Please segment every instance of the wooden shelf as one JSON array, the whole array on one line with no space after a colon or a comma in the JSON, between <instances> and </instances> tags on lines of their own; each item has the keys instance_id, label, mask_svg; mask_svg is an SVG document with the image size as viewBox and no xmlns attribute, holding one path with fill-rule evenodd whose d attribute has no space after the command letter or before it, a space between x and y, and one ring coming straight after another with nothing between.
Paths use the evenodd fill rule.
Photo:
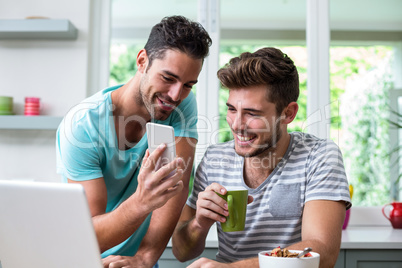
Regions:
<instances>
[{"instance_id":1,"label":"wooden shelf","mask_svg":"<svg viewBox=\"0 0 402 268\"><path fill-rule=\"evenodd\" d=\"M56 130L61 122L63 117L49 116L34 116L12 115L0 115L0 129L8 129L31 130Z\"/></svg>"},{"instance_id":2,"label":"wooden shelf","mask_svg":"<svg viewBox=\"0 0 402 268\"><path fill-rule=\"evenodd\" d=\"M72 40L77 38L78 32L77 28L67 19L0 19L0 39L59 39Z\"/></svg>"}]
</instances>

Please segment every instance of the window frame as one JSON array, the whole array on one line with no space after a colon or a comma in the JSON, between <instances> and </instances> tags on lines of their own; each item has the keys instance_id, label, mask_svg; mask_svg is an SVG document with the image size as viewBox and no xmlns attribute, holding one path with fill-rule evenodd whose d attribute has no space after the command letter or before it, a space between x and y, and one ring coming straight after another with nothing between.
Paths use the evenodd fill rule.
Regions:
<instances>
[{"instance_id":1,"label":"window frame","mask_svg":"<svg viewBox=\"0 0 402 268\"><path fill-rule=\"evenodd\" d=\"M312 89L308 87L308 115L318 110L323 115L330 114L329 107L330 102L329 97L330 92L329 81L329 49L332 44L362 44L366 42L390 42L397 52L395 73L396 74L395 88L402 88L402 31L350 31L330 29L329 22L330 18L329 7L329 0L306 0L307 6L307 16L306 30L266 29L229 29L220 27L220 0L198 0L198 12L199 20L210 33L212 29L220 29L212 34L214 42L210 55L206 60L199 80L197 96L199 113L205 120L211 123L206 129L210 132L201 134L195 164L198 165L208 145L217 143L216 132L219 128L219 122L216 117L219 113L218 106L218 98L219 84L216 78L216 72L219 65L219 44L228 40L255 39L265 40L269 37L272 44L307 45L309 58L317 66L328 66L328 68L315 70L312 75L308 77L308 81L320 80ZM93 39L95 40L91 45L93 49L90 56L94 61L89 65L102 67L89 72L88 95L93 94L95 90L107 86L105 77L109 77L109 69L105 70L104 65L108 63L111 38L125 38L121 32L117 36L113 37L113 33L110 27L111 21L111 1L107 0L92 7L94 14L98 12L102 16L93 16L92 21ZM325 139L329 137L329 120L321 120L320 124L313 128L310 127L307 131ZM148 30L144 30L143 26L134 27L137 39L147 39ZM100 53L108 56L100 64L95 60ZM324 107L320 107L319 103L328 103ZM102 19L104 23L96 23ZM109 27L105 27L105 23L109 23ZM395 172L399 172L399 166Z\"/></svg>"}]
</instances>

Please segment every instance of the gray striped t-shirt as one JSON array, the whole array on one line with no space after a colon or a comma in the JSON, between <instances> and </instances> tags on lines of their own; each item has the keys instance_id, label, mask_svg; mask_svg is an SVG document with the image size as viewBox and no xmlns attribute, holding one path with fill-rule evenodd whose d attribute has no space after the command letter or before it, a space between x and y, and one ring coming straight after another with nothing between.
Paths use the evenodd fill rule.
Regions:
<instances>
[{"instance_id":1,"label":"gray striped t-shirt","mask_svg":"<svg viewBox=\"0 0 402 268\"><path fill-rule=\"evenodd\" d=\"M232 262L243 259L257 256L258 252L272 249L279 246L283 247L301 241L301 234L302 212L305 203L312 200L330 200L337 201L342 200L347 203L347 209L351 206L347 179L345 173L341 152L338 147L333 141L320 139L312 135L298 132L292 132L289 146L283 158L274 170L263 183L254 189L249 187L244 183L243 172L244 158L236 154L234 148L234 141L210 146L197 169L192 193L187 201L187 205L195 209L198 193L204 190L209 185L215 182L227 187L232 186L242 186L247 188L254 201L247 206L246 226L244 231L223 233L219 221L217 225L219 242L217 261L224 262Z\"/></svg>"}]
</instances>

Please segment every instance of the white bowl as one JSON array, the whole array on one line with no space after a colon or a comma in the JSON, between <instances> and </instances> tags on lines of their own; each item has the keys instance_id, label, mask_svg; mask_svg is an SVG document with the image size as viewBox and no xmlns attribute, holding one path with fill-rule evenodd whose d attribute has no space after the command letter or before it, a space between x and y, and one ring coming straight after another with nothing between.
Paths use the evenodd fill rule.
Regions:
<instances>
[{"instance_id":1,"label":"white bowl","mask_svg":"<svg viewBox=\"0 0 402 268\"><path fill-rule=\"evenodd\" d=\"M266 253L270 253L272 251L263 251L258 254L260 268L270 268L274 267L287 268L318 268L319 266L320 255L315 252L310 252L313 257L296 258L274 257L265 255ZM299 250L288 250L291 252L295 252L299 253L303 251Z\"/></svg>"}]
</instances>

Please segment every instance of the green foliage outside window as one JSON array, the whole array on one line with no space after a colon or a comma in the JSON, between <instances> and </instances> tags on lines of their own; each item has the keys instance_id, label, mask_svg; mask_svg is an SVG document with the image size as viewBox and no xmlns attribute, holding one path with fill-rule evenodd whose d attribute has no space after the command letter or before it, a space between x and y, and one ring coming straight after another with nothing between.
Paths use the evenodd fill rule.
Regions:
<instances>
[{"instance_id":1,"label":"green foliage outside window","mask_svg":"<svg viewBox=\"0 0 402 268\"><path fill-rule=\"evenodd\" d=\"M338 83L345 89L341 97L339 110L342 125L340 145L344 154L344 161L350 183L354 185L353 204L365 206L382 205L391 201L391 192L389 145L389 91L392 87L392 83L390 67L390 59L392 55L392 49L388 47L373 47L345 48L333 48L335 55L337 50L350 50L354 56L347 56L343 60L334 62L334 69L339 70L333 77L339 79Z\"/></svg>"},{"instance_id":2,"label":"green foliage outside window","mask_svg":"<svg viewBox=\"0 0 402 268\"><path fill-rule=\"evenodd\" d=\"M122 84L128 82L134 75L137 69L136 64L136 58L138 53L143 47L143 45L129 45L131 46L115 44L111 47L110 60L111 64L110 65L110 73L109 84L112 85Z\"/></svg>"}]
</instances>

